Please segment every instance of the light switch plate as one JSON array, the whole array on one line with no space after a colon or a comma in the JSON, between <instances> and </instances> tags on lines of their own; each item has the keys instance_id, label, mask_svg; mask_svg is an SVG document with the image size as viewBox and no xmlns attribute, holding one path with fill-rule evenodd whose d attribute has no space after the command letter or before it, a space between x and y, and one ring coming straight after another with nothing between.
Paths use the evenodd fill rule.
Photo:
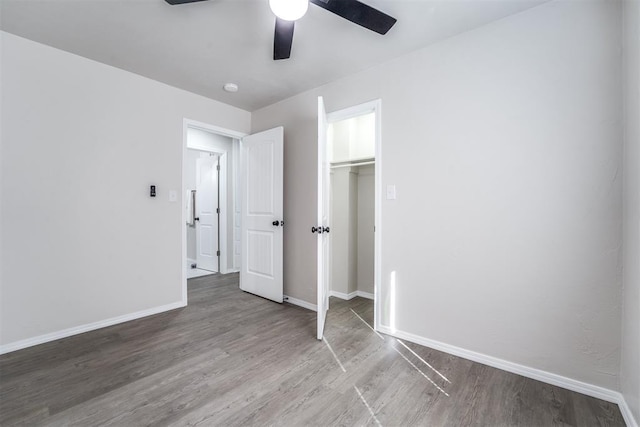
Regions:
<instances>
[{"instance_id":1,"label":"light switch plate","mask_svg":"<svg viewBox=\"0 0 640 427\"><path fill-rule=\"evenodd\" d=\"M172 202L176 202L177 200L177 191L175 190L170 190L168 194L169 194L169 201Z\"/></svg>"},{"instance_id":2,"label":"light switch plate","mask_svg":"<svg viewBox=\"0 0 640 427\"><path fill-rule=\"evenodd\" d=\"M396 198L396 186L394 185L387 185L386 196L387 200L395 200Z\"/></svg>"}]
</instances>

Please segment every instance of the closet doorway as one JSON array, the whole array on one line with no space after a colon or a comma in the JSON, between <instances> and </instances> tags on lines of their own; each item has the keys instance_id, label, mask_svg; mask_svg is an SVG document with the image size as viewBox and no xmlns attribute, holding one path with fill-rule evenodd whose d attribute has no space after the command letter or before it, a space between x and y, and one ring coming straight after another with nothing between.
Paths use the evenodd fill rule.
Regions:
<instances>
[{"instance_id":1,"label":"closet doorway","mask_svg":"<svg viewBox=\"0 0 640 427\"><path fill-rule=\"evenodd\" d=\"M376 230L379 214L379 170L376 170L380 147L379 100L326 115L326 160L328 167L328 221L330 225L323 234L328 238L328 247L324 257L327 261L326 280L327 294L335 299L332 304L326 297L322 311L334 305L338 311L348 308L372 329L376 329L378 317L376 313L378 308L376 298L378 282L379 234ZM324 319L319 316L318 338L322 336ZM319 117L324 109L319 100Z\"/></svg>"},{"instance_id":2,"label":"closet doorway","mask_svg":"<svg viewBox=\"0 0 640 427\"><path fill-rule=\"evenodd\" d=\"M374 224L375 214L375 112L370 113L330 123L328 127L328 155L330 163L330 222L331 226L330 241L330 296L348 300L358 296L374 300L375 244Z\"/></svg>"},{"instance_id":3,"label":"closet doorway","mask_svg":"<svg viewBox=\"0 0 640 427\"><path fill-rule=\"evenodd\" d=\"M318 96L318 225L311 228L312 233L317 233L317 339L323 339L325 322L330 304L330 296L347 300L348 306L353 302L359 306L369 305L370 319L364 321L374 330L378 330L380 317L381 255L381 100L372 101L326 114L323 96Z\"/></svg>"}]
</instances>

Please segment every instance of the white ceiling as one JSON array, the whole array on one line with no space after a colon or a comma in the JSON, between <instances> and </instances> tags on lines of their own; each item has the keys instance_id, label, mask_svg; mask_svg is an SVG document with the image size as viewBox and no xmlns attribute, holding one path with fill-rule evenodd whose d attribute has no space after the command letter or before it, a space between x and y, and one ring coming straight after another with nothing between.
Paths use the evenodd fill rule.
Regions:
<instances>
[{"instance_id":1,"label":"white ceiling","mask_svg":"<svg viewBox=\"0 0 640 427\"><path fill-rule=\"evenodd\" d=\"M464 1L442 0L363 0L368 4L399 19L385 37L366 30L314 5L310 5L308 14L296 23L291 60L272 61L274 18L266 0L212 0L189 4L172 6L161 0L0 0L0 28L5 31L163 82L250 111L255 110L304 91L351 74L446 38L532 7L547 0L470 0ZM222 87L227 81L240 85L240 92L233 94L223 92Z\"/></svg>"}]
</instances>

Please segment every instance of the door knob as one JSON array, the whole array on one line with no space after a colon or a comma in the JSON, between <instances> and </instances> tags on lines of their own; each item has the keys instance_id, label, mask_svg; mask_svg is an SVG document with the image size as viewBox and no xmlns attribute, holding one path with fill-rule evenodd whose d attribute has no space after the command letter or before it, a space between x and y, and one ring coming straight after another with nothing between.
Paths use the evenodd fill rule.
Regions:
<instances>
[{"instance_id":1,"label":"door knob","mask_svg":"<svg viewBox=\"0 0 640 427\"><path fill-rule=\"evenodd\" d=\"M319 227L315 227L315 226L311 228L312 233L316 233L320 234L324 231L323 230L321 226Z\"/></svg>"},{"instance_id":2,"label":"door knob","mask_svg":"<svg viewBox=\"0 0 640 427\"><path fill-rule=\"evenodd\" d=\"M273 226L277 226L279 225L279 221L277 220L275 221L273 221L272 224Z\"/></svg>"},{"instance_id":3,"label":"door knob","mask_svg":"<svg viewBox=\"0 0 640 427\"><path fill-rule=\"evenodd\" d=\"M194 219L195 221L199 221L201 219L199 217L195 217Z\"/></svg>"},{"instance_id":4,"label":"door knob","mask_svg":"<svg viewBox=\"0 0 640 427\"><path fill-rule=\"evenodd\" d=\"M328 233L330 232L330 228L328 227L324 227L323 230L323 232Z\"/></svg>"}]
</instances>

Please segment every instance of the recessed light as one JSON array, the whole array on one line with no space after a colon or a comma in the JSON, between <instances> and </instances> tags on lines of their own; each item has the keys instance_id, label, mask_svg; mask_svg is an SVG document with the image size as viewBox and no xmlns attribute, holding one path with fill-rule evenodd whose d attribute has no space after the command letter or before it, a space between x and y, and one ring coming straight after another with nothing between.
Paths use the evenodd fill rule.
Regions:
<instances>
[{"instance_id":1,"label":"recessed light","mask_svg":"<svg viewBox=\"0 0 640 427\"><path fill-rule=\"evenodd\" d=\"M233 83L226 83L223 87L223 89L227 92L233 93L237 92L239 88L237 84Z\"/></svg>"}]
</instances>

